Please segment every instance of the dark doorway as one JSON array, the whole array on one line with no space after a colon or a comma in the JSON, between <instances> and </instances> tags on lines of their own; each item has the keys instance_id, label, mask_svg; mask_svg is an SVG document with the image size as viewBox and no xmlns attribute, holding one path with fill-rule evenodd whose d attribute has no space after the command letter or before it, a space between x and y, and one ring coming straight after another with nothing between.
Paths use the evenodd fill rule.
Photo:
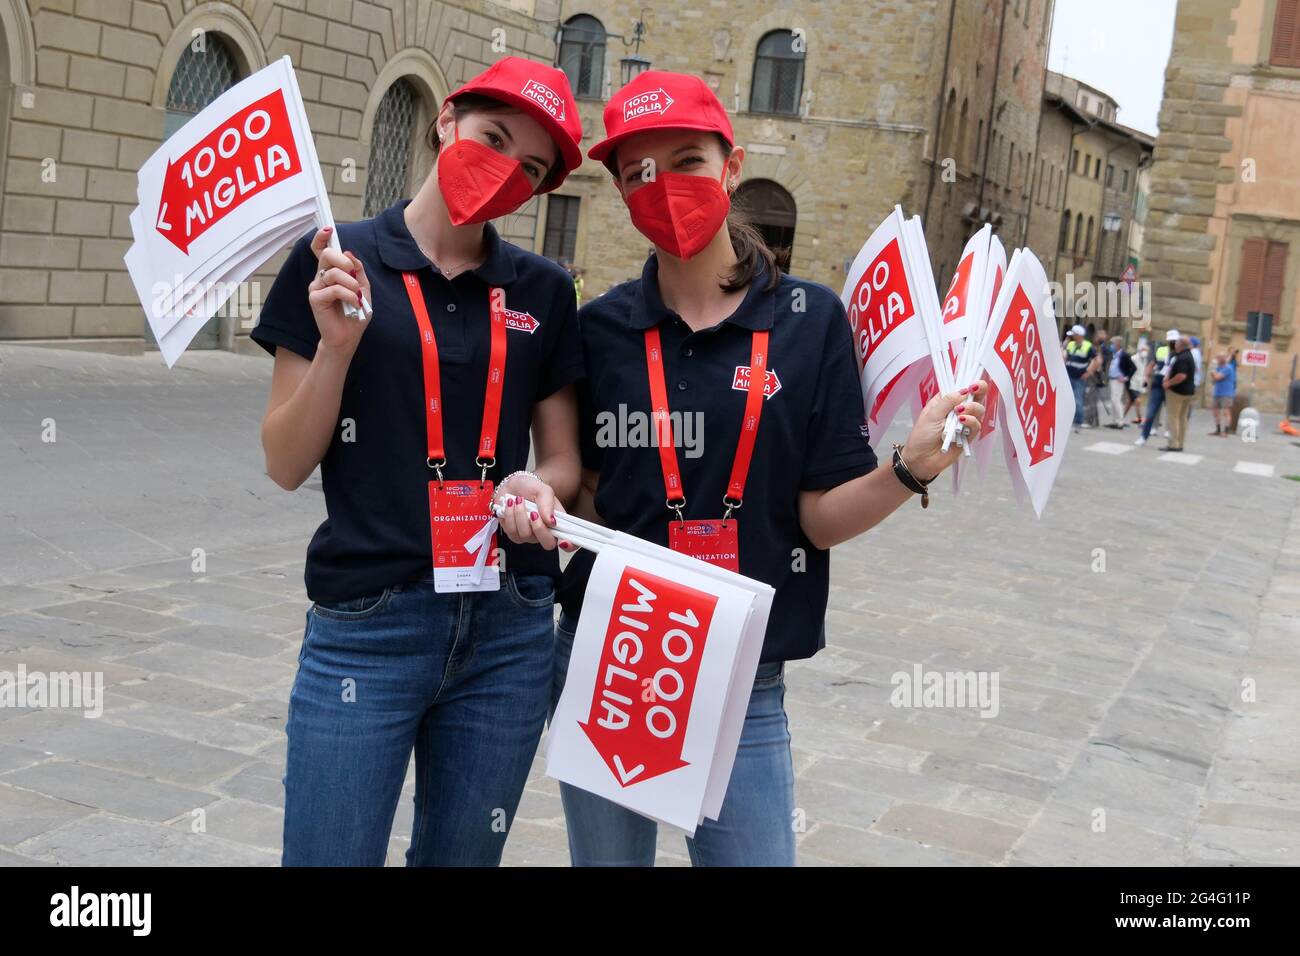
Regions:
<instances>
[{"instance_id":1,"label":"dark doorway","mask_svg":"<svg viewBox=\"0 0 1300 956\"><path fill-rule=\"evenodd\" d=\"M773 181L762 179L744 181L735 192L735 203L738 209L747 216L776 255L780 271L788 273L790 269L797 214L795 201L789 192Z\"/></svg>"}]
</instances>

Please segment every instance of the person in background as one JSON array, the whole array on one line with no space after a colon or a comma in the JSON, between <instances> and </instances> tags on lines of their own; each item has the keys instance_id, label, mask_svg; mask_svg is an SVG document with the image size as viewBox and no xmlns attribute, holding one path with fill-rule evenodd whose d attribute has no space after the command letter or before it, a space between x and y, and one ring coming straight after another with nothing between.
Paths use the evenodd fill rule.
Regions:
<instances>
[{"instance_id":1,"label":"person in background","mask_svg":"<svg viewBox=\"0 0 1300 956\"><path fill-rule=\"evenodd\" d=\"M1164 385L1168 410L1169 443L1162 450L1183 452L1185 434L1190 412L1190 406L1196 391L1195 384L1195 360L1191 353L1190 339L1180 337L1173 341L1174 354L1166 366Z\"/></svg>"},{"instance_id":2,"label":"person in background","mask_svg":"<svg viewBox=\"0 0 1300 956\"><path fill-rule=\"evenodd\" d=\"M1116 335L1111 339L1110 346L1112 357L1108 366L1108 371L1110 394L1110 408L1112 420L1107 427L1121 429L1127 426L1127 414L1133 400L1133 393L1129 384L1136 370L1136 366L1124 346L1122 336Z\"/></svg>"},{"instance_id":3,"label":"person in background","mask_svg":"<svg viewBox=\"0 0 1300 956\"><path fill-rule=\"evenodd\" d=\"M1227 437L1230 433L1231 408L1235 397L1236 369L1226 354L1220 353L1215 359L1210 374L1212 382L1213 412L1215 420L1215 429L1209 435Z\"/></svg>"},{"instance_id":4,"label":"person in background","mask_svg":"<svg viewBox=\"0 0 1300 956\"><path fill-rule=\"evenodd\" d=\"M1147 390L1147 378L1151 361L1151 350L1148 340L1144 337L1139 340L1135 356L1133 358L1136 370L1129 382L1130 401L1126 409L1126 415L1130 408L1134 410L1136 417L1133 424L1143 425L1142 409L1143 397Z\"/></svg>"},{"instance_id":5,"label":"person in background","mask_svg":"<svg viewBox=\"0 0 1300 956\"><path fill-rule=\"evenodd\" d=\"M1194 388L1199 392L1204 380L1204 362L1202 353L1200 347L1200 342L1199 338L1195 336L1190 337L1191 346L1190 350L1195 362Z\"/></svg>"},{"instance_id":6,"label":"person in background","mask_svg":"<svg viewBox=\"0 0 1300 956\"><path fill-rule=\"evenodd\" d=\"M1107 372L1109 365L1109 349L1106 332L1102 329L1095 332L1090 340L1093 348L1092 356L1085 382L1085 416L1084 427L1096 427L1100 426L1099 407L1107 407L1113 420L1113 409L1109 409L1109 399L1107 387Z\"/></svg>"},{"instance_id":7,"label":"person in background","mask_svg":"<svg viewBox=\"0 0 1300 956\"><path fill-rule=\"evenodd\" d=\"M1086 331L1082 325L1075 324L1069 331L1063 353L1075 401L1075 413L1073 421L1074 432L1078 433L1084 422L1086 384L1094 356L1092 343L1086 339Z\"/></svg>"},{"instance_id":8,"label":"person in background","mask_svg":"<svg viewBox=\"0 0 1300 956\"><path fill-rule=\"evenodd\" d=\"M584 269L572 264L570 270L573 277L575 294L578 304L580 307L583 299L584 279Z\"/></svg>"},{"instance_id":9,"label":"person in background","mask_svg":"<svg viewBox=\"0 0 1300 956\"><path fill-rule=\"evenodd\" d=\"M1144 445L1150 436L1151 429L1161 408L1166 400L1164 381L1166 367L1172 353L1173 343L1180 341L1180 333L1174 328L1167 332L1165 344L1157 348L1149 368L1148 380L1150 393L1141 433L1134 443L1139 446Z\"/></svg>"}]
</instances>

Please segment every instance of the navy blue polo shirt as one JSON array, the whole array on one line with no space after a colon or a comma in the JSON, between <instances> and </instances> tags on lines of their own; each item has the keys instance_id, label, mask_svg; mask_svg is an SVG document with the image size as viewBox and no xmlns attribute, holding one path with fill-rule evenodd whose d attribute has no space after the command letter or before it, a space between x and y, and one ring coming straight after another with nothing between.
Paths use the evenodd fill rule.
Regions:
<instances>
[{"instance_id":1,"label":"navy blue polo shirt","mask_svg":"<svg viewBox=\"0 0 1300 956\"><path fill-rule=\"evenodd\" d=\"M667 547L670 520L658 450L637 425L648 421L651 407L643 330L659 326L670 409L701 427L695 452L685 446L686 424L673 418L688 519L719 519L742 425L753 330L770 330L768 366L773 385L764 405L739 519L739 570L776 588L762 656L763 662L807 658L825 645L824 622L829 586L829 552L814 547L799 527L798 502L800 491L831 488L871 472L878 462L862 431L863 403L846 313L837 295L825 286L782 275L775 290L766 291L766 273L753 280L736 312L714 327L694 332L664 304L657 285L657 258L651 255L640 279L623 283L583 307L578 313L588 377L579 387L584 467L601 472L594 505L606 525ZM580 550L567 565L560 593L565 612L578 615L594 555Z\"/></svg>"},{"instance_id":2,"label":"navy blue polo shirt","mask_svg":"<svg viewBox=\"0 0 1300 956\"><path fill-rule=\"evenodd\" d=\"M397 583L424 577L432 568L426 433L423 374L418 326L401 276L405 270L418 273L438 348L444 409L445 477L478 478L477 457L490 351L489 288L504 288L506 308L532 317L508 325L506 369L496 461L488 476L496 482L527 465L533 405L583 376L573 280L558 264L503 241L489 223L484 227L488 255L482 265L448 280L430 265L405 226L403 200L371 220L338 226L341 245L362 260L371 285L373 314L353 356L343 388L338 428L320 465L327 515L308 546L305 575L307 593L313 601L340 601L371 594ZM251 337L272 354L281 346L311 359L321 337L306 294L318 267L308 235L297 241L271 288ZM535 545L518 546L501 537L508 572L559 574L558 557Z\"/></svg>"}]
</instances>

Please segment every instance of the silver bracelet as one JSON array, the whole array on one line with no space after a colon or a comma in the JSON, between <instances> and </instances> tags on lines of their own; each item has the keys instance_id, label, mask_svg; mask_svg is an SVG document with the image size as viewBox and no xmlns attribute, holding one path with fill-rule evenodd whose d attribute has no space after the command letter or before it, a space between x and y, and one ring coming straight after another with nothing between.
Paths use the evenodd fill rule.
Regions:
<instances>
[{"instance_id":1,"label":"silver bracelet","mask_svg":"<svg viewBox=\"0 0 1300 956\"><path fill-rule=\"evenodd\" d=\"M526 470L517 470L504 478L497 487L497 495L514 477L521 476L526 476L538 481L543 481L535 474Z\"/></svg>"}]
</instances>

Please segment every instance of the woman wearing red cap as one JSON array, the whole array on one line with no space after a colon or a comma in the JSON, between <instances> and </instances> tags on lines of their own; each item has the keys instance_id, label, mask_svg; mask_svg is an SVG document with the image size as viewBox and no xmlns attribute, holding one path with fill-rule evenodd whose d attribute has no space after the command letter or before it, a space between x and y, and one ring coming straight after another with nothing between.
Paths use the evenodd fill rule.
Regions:
<instances>
[{"instance_id":1,"label":"woman wearing red cap","mask_svg":"<svg viewBox=\"0 0 1300 956\"><path fill-rule=\"evenodd\" d=\"M324 229L298 242L273 285L252 337L275 356L270 398L262 429L268 475L286 490L298 489L319 465L327 515L308 547L305 578L310 607L289 706L283 862L287 865L383 865L412 750L414 814L407 864L496 865L542 730L549 696L554 592L559 569L548 525L560 501L576 493L579 470L574 382L583 374L572 280L560 266L502 240L489 222L560 184L581 161L578 109L562 72L527 60L506 57L448 97L428 131L436 165L413 199L400 202L373 219L339 227L340 252ZM537 502L531 514L516 504L501 519L509 542L498 557L495 535L481 534L493 497ZM344 314L364 299L374 310L366 321ZM527 472L531 430L537 465Z\"/></svg>"},{"instance_id":2,"label":"woman wearing red cap","mask_svg":"<svg viewBox=\"0 0 1300 956\"><path fill-rule=\"evenodd\" d=\"M744 156L718 97L697 77L648 70L618 92L604 111L606 137L587 154L606 165L637 229L656 245L639 279L621 284L583 307L579 317L589 378L579 385L583 470L580 510L612 527L703 558L774 586L776 593L736 760L718 821L704 820L687 846L696 865L791 865L794 861L794 775L784 706L783 662L813 656L823 645L829 578L828 549L875 526L952 463L960 450L940 451L943 423L950 410L973 432L981 426L983 386L933 398L889 466L880 468L863 431L863 409L849 325L838 295L824 286L782 274L760 236L731 211L730 196L741 178ZM587 792L562 784L571 855L577 865L651 865L655 858L656 823ZM592 556L582 551L567 566L561 591L564 612L557 626L556 700L564 679ZM607 424L634 414L681 425L682 434L647 443L614 434Z\"/></svg>"}]
</instances>

